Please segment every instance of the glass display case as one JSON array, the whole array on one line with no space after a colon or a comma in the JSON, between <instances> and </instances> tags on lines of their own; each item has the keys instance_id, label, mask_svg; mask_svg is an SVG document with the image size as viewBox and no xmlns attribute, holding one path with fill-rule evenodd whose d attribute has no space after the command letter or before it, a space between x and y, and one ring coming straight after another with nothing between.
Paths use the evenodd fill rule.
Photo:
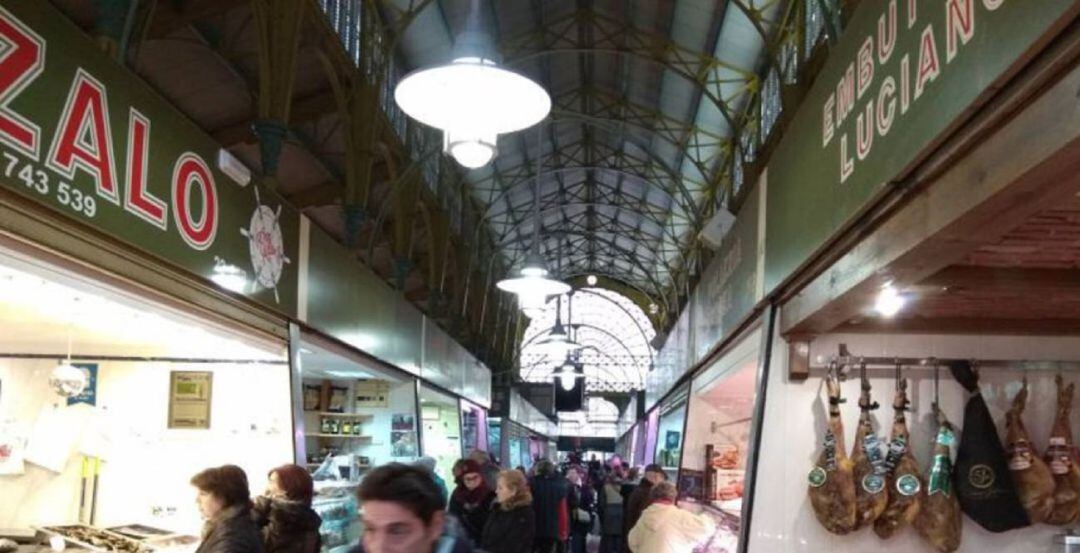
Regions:
<instances>
[{"instance_id":1,"label":"glass display case","mask_svg":"<svg viewBox=\"0 0 1080 553\"><path fill-rule=\"evenodd\" d=\"M687 410L687 399L689 392L689 385L674 392L660 407L655 443L655 454L653 462L662 466L670 479L677 479L683 443L683 433Z\"/></svg>"},{"instance_id":2,"label":"glass display case","mask_svg":"<svg viewBox=\"0 0 1080 553\"><path fill-rule=\"evenodd\" d=\"M423 424L422 441L423 455L430 456L436 460L436 470L450 488L454 485L452 470L454 463L469 452L463 451L461 435L461 419L458 399L421 384L420 391L421 420Z\"/></svg>"},{"instance_id":3,"label":"glass display case","mask_svg":"<svg viewBox=\"0 0 1080 553\"><path fill-rule=\"evenodd\" d=\"M356 486L342 483L321 482L316 484L316 495L312 503L312 509L322 518L320 533L323 553L337 553L346 551L358 542L361 530L358 513L358 501L356 497Z\"/></svg>"},{"instance_id":4,"label":"glass display case","mask_svg":"<svg viewBox=\"0 0 1080 553\"><path fill-rule=\"evenodd\" d=\"M698 513L704 513L714 518L718 529L706 546L699 549L695 553L732 553L736 551L743 513L743 501L752 424L758 389L757 381L761 335L760 330L754 330L738 342L694 379L689 393L686 432L678 483L680 507Z\"/></svg>"}]
</instances>

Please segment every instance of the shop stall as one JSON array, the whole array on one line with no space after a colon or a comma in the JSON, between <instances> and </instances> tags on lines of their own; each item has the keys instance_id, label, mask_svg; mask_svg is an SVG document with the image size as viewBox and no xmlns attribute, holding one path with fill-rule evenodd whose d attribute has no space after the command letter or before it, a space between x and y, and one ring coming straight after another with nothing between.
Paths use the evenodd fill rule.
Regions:
<instances>
[{"instance_id":1,"label":"shop stall","mask_svg":"<svg viewBox=\"0 0 1080 553\"><path fill-rule=\"evenodd\" d=\"M129 286L118 286L105 275L88 270L75 270L58 259L26 245L5 242L10 248L0 246L0 447L0 528L52 527L79 523L104 528L143 525L160 537L175 534L198 536L201 525L189 479L203 468L235 463L246 471L253 494L265 490L269 469L292 461L292 423L290 409L290 371L284 342L252 332Z\"/></svg>"},{"instance_id":2,"label":"shop stall","mask_svg":"<svg viewBox=\"0 0 1080 553\"><path fill-rule=\"evenodd\" d=\"M502 445L502 419L499 417L490 417L488 422L489 452L496 457L496 461L502 466L508 466L505 462L506 458Z\"/></svg>"},{"instance_id":3,"label":"shop stall","mask_svg":"<svg viewBox=\"0 0 1080 553\"><path fill-rule=\"evenodd\" d=\"M660 408L655 408L647 414L643 430L644 442L641 464L642 466L656 462L656 457L659 427L660 412Z\"/></svg>"},{"instance_id":4,"label":"shop stall","mask_svg":"<svg viewBox=\"0 0 1080 553\"><path fill-rule=\"evenodd\" d=\"M436 471L451 488L455 480L452 472L453 464L464 456L461 434L461 412L458 399L421 383L420 390L420 417L422 425L421 438L423 455L433 457L436 461Z\"/></svg>"},{"instance_id":5,"label":"shop stall","mask_svg":"<svg viewBox=\"0 0 1080 553\"><path fill-rule=\"evenodd\" d=\"M416 377L386 366L356 351L313 333L302 333L297 347L297 369L302 387L294 401L301 403L303 440L296 457L304 460L314 479L316 494L312 507L323 519L321 531L324 550L331 551L355 544L360 534L356 489L364 475L370 468L391 462L413 463L420 455L416 410Z\"/></svg>"},{"instance_id":6,"label":"shop stall","mask_svg":"<svg viewBox=\"0 0 1080 553\"><path fill-rule=\"evenodd\" d=\"M677 389L660 404L656 435L654 463L661 466L672 480L678 480L679 461L682 454L689 389L688 385Z\"/></svg>"},{"instance_id":7,"label":"shop stall","mask_svg":"<svg viewBox=\"0 0 1080 553\"><path fill-rule=\"evenodd\" d=\"M693 379L690 392L681 469L678 476L679 506L696 513L703 513L714 519L717 531L708 541L705 551L736 551L744 514L744 498L747 488L749 455L752 448L751 438L759 387L760 354L763 333L760 327L755 327L708 363Z\"/></svg>"},{"instance_id":8,"label":"shop stall","mask_svg":"<svg viewBox=\"0 0 1080 553\"><path fill-rule=\"evenodd\" d=\"M823 149L821 132L800 132L821 121L823 103L836 92L833 85L883 18L884 4L860 3L800 110L769 164L767 237L763 267L780 310L767 380L757 471L745 548L751 551L825 550L838 552L989 551L1029 552L1068 551L1076 516L1069 506L1075 487L1075 402L1070 386L1080 381L1080 302L1076 240L1080 227L1080 133L1077 4L1051 1L1032 11L1016 3L971 3L972 40L952 43L948 63L929 85L922 100L905 107L889 135L875 138L874 151L853 164L819 164L814 154L843 155L835 140ZM917 51L955 24L956 11L918 11L919 25L898 28L898 51ZM887 75L903 68L895 56L880 67ZM835 128L837 137L851 129L849 122ZM886 511L865 508L884 499Z\"/></svg>"},{"instance_id":9,"label":"shop stall","mask_svg":"<svg viewBox=\"0 0 1080 553\"><path fill-rule=\"evenodd\" d=\"M474 451L480 451L487 452L492 450L489 440L487 411L480 406L466 400L461 399L462 450L466 456Z\"/></svg>"}]
</instances>

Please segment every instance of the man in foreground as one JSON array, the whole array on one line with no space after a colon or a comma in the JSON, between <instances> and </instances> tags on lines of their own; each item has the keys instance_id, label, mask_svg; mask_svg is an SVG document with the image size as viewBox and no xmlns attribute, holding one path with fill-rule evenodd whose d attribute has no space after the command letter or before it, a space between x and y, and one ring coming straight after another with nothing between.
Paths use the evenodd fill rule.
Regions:
<instances>
[{"instance_id":1,"label":"man in foreground","mask_svg":"<svg viewBox=\"0 0 1080 553\"><path fill-rule=\"evenodd\" d=\"M360 545L349 553L472 553L473 549L468 538L447 535L444 531L447 525L446 504L441 492L431 477L423 468L396 463L392 463L374 469L363 478L358 491L363 513L362 517L363 529Z\"/></svg>"}]
</instances>

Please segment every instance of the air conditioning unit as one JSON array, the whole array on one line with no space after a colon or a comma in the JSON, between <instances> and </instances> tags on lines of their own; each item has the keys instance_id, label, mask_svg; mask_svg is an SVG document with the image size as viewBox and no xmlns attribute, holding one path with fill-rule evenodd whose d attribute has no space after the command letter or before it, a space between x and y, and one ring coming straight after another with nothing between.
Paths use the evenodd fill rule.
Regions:
<instances>
[{"instance_id":1,"label":"air conditioning unit","mask_svg":"<svg viewBox=\"0 0 1080 553\"><path fill-rule=\"evenodd\" d=\"M709 220L705 225L699 235L699 238L709 247L714 250L718 250L721 246L723 240L734 224L736 220L735 215L723 207L719 207L717 211Z\"/></svg>"}]
</instances>

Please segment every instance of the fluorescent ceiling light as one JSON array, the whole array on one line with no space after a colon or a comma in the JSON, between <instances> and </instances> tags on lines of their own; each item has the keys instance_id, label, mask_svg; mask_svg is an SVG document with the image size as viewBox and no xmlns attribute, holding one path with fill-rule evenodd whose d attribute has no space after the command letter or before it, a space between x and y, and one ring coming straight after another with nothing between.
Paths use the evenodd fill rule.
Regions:
<instances>
[{"instance_id":1,"label":"fluorescent ceiling light","mask_svg":"<svg viewBox=\"0 0 1080 553\"><path fill-rule=\"evenodd\" d=\"M898 292L896 288L891 284L884 286L879 293L875 301L874 310L883 317L890 318L896 315L902 310L906 303L906 298Z\"/></svg>"}]
</instances>

